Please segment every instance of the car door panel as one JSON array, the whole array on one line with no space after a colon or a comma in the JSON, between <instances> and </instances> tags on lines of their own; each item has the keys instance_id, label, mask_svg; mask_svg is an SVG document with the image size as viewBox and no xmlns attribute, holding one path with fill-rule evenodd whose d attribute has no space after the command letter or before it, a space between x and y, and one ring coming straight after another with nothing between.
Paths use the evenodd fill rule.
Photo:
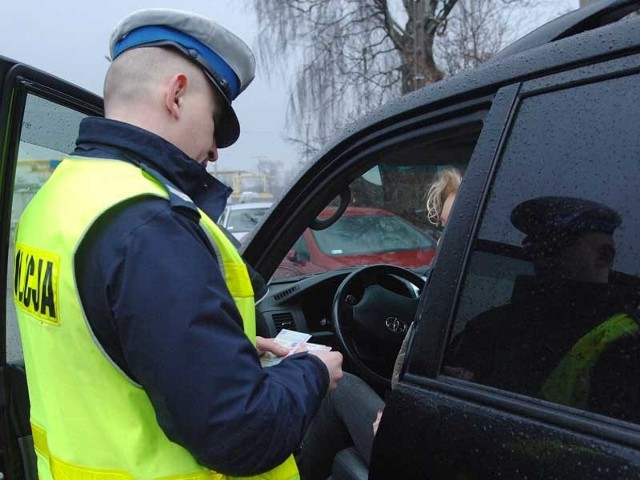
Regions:
<instances>
[{"instance_id":1,"label":"car door panel","mask_svg":"<svg viewBox=\"0 0 640 480\"><path fill-rule=\"evenodd\" d=\"M452 321L460 317L468 285L463 277L476 267L469 261L471 250L486 248L484 235L476 244L473 240L479 230L491 231L490 225L481 229L480 220L495 205L500 205L499 190L493 191L486 187L481 199L465 190L460 192L432 274L429 286L422 298L422 310L407 369L409 373L389 398L373 450L370 478L640 478L640 429L636 424L527 396L501 388L472 384L442 371L449 336L463 328ZM633 233L636 209L628 206L638 173L637 104L640 58L632 55L570 70L509 87L516 95L515 102L505 108L501 119L493 115L499 105L495 103L478 143L470 168L483 164L483 175L492 178L507 168L509 159L540 151L556 162L549 177L561 180L542 182L544 171L538 165L529 167L525 160L518 164L520 179L513 186L515 198L528 195L526 185L540 185L537 195L566 195L580 193L581 182L592 182L592 188L582 188L586 194L603 195L615 205L624 205L629 214L623 221ZM619 264L633 258L632 233L623 233ZM557 118L571 118L542 136L531 127L533 117L544 129ZM590 135L582 134L576 125L591 125L602 122ZM558 174L564 160L573 156L579 157L567 163L567 175ZM623 175L611 174L598 181L604 169ZM617 275L633 276L618 265ZM509 145L516 140L525 145L519 149ZM508 216L509 210L505 209L493 215ZM616 181L627 182L628 187L618 188ZM485 163L487 153L491 157L489 169ZM585 169L575 169L582 160Z\"/></svg>"},{"instance_id":2,"label":"car door panel","mask_svg":"<svg viewBox=\"0 0 640 480\"><path fill-rule=\"evenodd\" d=\"M571 478L637 478L640 461L636 448L608 440L596 435L603 427L593 424L594 434L589 435L558 428L552 424L507 410L503 404L499 408L470 400L461 390L454 394L451 390L442 392L433 388L428 395L424 395L425 384L419 387L405 384L397 388L386 407L373 450L370 479L402 478L407 479L445 479L486 480L498 478L562 479Z\"/></svg>"}]
</instances>

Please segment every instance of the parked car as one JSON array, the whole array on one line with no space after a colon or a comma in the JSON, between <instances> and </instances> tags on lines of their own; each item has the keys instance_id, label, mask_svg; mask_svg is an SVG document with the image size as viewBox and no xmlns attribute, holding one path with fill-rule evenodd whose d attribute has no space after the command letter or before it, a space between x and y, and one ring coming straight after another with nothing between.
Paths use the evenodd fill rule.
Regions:
<instances>
[{"instance_id":1,"label":"parked car","mask_svg":"<svg viewBox=\"0 0 640 480\"><path fill-rule=\"evenodd\" d=\"M270 208L273 204L270 202L251 202L247 203L228 204L219 220L219 224L225 228L240 242L249 232L255 228L260 220Z\"/></svg>"},{"instance_id":2,"label":"parked car","mask_svg":"<svg viewBox=\"0 0 640 480\"><path fill-rule=\"evenodd\" d=\"M407 267L426 269L433 259L436 242L430 236L401 217L384 210L375 208L348 207L339 219L327 229L306 229L276 271L274 278L295 275L304 275L334 270L346 267L384 263ZM336 208L329 208L322 211L318 218L322 220L329 218L335 213Z\"/></svg>"},{"instance_id":3,"label":"parked car","mask_svg":"<svg viewBox=\"0 0 640 480\"><path fill-rule=\"evenodd\" d=\"M386 405L373 447L370 468L350 448L342 452L335 478L408 479L447 478L612 479L640 478L640 409L618 405L615 394L607 405L575 404L540 397L534 378L549 355L565 355L550 347L567 330L560 319L554 329L540 329L535 340L550 346L532 356L531 368L517 378L529 391L453 373L446 363L456 338L479 315L512 301L522 280L535 272L523 248L524 235L510 221L514 207L532 198L563 195L600 202L615 210L623 222L616 230L610 286L637 293L640 282L640 204L637 188L640 176L640 16L626 16L640 7L638 0L602 0L555 20L519 40L478 69L454 76L395 101L367 116L325 146L292 183L240 249L245 259L268 281L269 293L257 306L259 335L271 337L284 327L311 333L314 342L323 342L343 351L346 369L361 375L385 396ZM87 115L102 115L101 98L24 64L0 58L0 156L1 266L7 273L3 302L5 341L2 353L0 469L7 479L23 478L33 458L23 357L12 303L13 275L12 225L48 173L45 163L34 168L33 158L60 159L73 148L79 121ZM273 274L308 228L319 230L338 220L349 204L386 210L404 218L423 207L425 195L437 171L453 165L466 172L432 265L415 269L393 264L338 265L318 274L279 278ZM390 344L397 345L412 321L416 321L398 386L389 390L389 378L394 357ZM610 372L623 382L638 377L640 367L636 363ZM510 361L496 361L492 367L502 373L513 373ZM567 307L584 308L591 297L585 289L583 298ZM514 336L510 347L530 351L529 346ZM332 216L321 218L328 205L339 205ZM426 218L412 219L417 228L426 228ZM622 409L622 415L606 414L607 406Z\"/></svg>"}]
</instances>

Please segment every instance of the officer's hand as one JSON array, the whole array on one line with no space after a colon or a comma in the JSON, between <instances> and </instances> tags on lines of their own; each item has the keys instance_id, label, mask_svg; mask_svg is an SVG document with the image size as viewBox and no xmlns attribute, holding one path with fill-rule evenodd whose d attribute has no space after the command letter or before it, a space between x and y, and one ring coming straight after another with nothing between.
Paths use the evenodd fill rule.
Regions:
<instances>
[{"instance_id":1,"label":"officer's hand","mask_svg":"<svg viewBox=\"0 0 640 480\"><path fill-rule=\"evenodd\" d=\"M335 389L338 382L343 378L342 363L343 358L341 352L321 350L314 350L307 352L311 355L317 356L326 366L329 374L330 381L327 393Z\"/></svg>"},{"instance_id":2,"label":"officer's hand","mask_svg":"<svg viewBox=\"0 0 640 480\"><path fill-rule=\"evenodd\" d=\"M280 345L270 338L265 338L258 336L256 338L256 348L260 357L267 352L273 353L275 355L279 357L283 357L290 353L288 349Z\"/></svg>"}]
</instances>

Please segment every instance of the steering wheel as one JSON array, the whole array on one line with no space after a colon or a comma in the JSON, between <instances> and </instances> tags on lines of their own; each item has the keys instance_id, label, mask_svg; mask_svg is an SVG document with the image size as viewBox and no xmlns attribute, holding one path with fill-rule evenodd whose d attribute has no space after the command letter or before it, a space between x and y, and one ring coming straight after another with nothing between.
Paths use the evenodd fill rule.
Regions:
<instances>
[{"instance_id":1,"label":"steering wheel","mask_svg":"<svg viewBox=\"0 0 640 480\"><path fill-rule=\"evenodd\" d=\"M394 364L398 353L408 329L414 318L418 303L418 292L423 288L425 281L419 276L410 271L400 267L385 264L368 266L355 270L342 281L335 294L332 307L332 323L339 344L344 355L363 379L384 388L390 387Z\"/></svg>"}]
</instances>

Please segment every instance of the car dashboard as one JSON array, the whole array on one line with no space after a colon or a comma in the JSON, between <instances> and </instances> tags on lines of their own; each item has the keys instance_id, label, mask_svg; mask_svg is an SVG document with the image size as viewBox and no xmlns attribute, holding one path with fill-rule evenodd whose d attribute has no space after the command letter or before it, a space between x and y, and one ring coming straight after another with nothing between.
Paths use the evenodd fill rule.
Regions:
<instances>
[{"instance_id":1,"label":"car dashboard","mask_svg":"<svg viewBox=\"0 0 640 480\"><path fill-rule=\"evenodd\" d=\"M257 304L257 334L264 337L274 337L283 329L305 332L312 335L311 342L333 345L333 334L331 328L331 307L337 288L350 272L346 270L328 272L306 277L289 278L270 283L267 295Z\"/></svg>"},{"instance_id":2,"label":"car dashboard","mask_svg":"<svg viewBox=\"0 0 640 480\"><path fill-rule=\"evenodd\" d=\"M335 347L331 316L334 301L338 288L346 277L354 271L353 269L343 269L302 277L280 279L271 282L267 293L256 307L257 335L265 337L274 337L283 329L308 333L312 335L310 341ZM418 297L419 292L407 282L395 277L382 278L382 285L387 289L408 296ZM342 301L355 305L363 295L366 285L360 283L344 294Z\"/></svg>"}]
</instances>

